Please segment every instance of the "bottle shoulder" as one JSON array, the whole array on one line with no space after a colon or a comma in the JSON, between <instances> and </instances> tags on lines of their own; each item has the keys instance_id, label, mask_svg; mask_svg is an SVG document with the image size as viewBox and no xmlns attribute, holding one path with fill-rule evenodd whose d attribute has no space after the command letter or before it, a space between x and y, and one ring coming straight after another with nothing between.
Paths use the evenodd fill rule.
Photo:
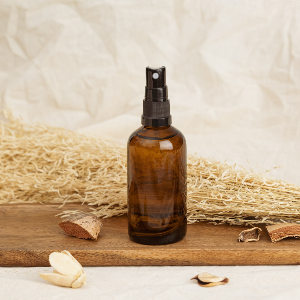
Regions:
<instances>
[{"instance_id":1,"label":"bottle shoulder","mask_svg":"<svg viewBox=\"0 0 300 300\"><path fill-rule=\"evenodd\" d=\"M131 134L128 140L128 146L147 147L153 147L157 146L161 148L162 147L167 147L174 149L178 149L182 147L186 148L186 143L184 135L176 128L174 126L160 127L155 128L142 126Z\"/></svg>"},{"instance_id":2,"label":"bottle shoulder","mask_svg":"<svg viewBox=\"0 0 300 300\"><path fill-rule=\"evenodd\" d=\"M161 140L177 136L185 140L185 138L181 131L174 127L175 126L157 127L157 128L141 126L136 130L129 136L129 142L133 137L137 136L137 137L146 139L148 138L154 140Z\"/></svg>"}]
</instances>

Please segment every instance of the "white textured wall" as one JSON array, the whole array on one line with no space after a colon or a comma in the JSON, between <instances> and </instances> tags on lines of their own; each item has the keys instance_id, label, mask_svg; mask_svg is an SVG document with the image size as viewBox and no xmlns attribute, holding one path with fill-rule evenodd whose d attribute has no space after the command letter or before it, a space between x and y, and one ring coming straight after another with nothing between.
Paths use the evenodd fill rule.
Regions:
<instances>
[{"instance_id":1,"label":"white textured wall","mask_svg":"<svg viewBox=\"0 0 300 300\"><path fill-rule=\"evenodd\" d=\"M85 131L112 138L125 143L128 135L139 126L145 82L145 69L147 65L166 65L173 122L187 137L189 152L197 151L200 155L247 165L247 161L260 164L262 169L271 168L276 163L286 165L274 174L300 185L300 85L300 0L240 0L164 1L158 0L112 1L8 0L0 2L0 89L2 102L28 120L39 121L72 129L81 128Z\"/></svg>"}]
</instances>

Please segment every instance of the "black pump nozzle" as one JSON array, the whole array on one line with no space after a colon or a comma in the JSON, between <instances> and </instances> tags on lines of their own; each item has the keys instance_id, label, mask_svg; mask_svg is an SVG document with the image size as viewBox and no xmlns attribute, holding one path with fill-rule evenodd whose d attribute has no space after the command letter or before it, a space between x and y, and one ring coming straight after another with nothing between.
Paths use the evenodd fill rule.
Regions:
<instances>
[{"instance_id":1,"label":"black pump nozzle","mask_svg":"<svg viewBox=\"0 0 300 300\"><path fill-rule=\"evenodd\" d=\"M156 127L167 126L171 125L170 104L168 97L168 88L166 84L166 68L163 66L158 68L146 67L146 77L145 98L143 102L143 107L142 124L145 126Z\"/></svg>"},{"instance_id":2,"label":"black pump nozzle","mask_svg":"<svg viewBox=\"0 0 300 300\"><path fill-rule=\"evenodd\" d=\"M157 68L147 67L146 70L146 86L149 88L162 88L166 86L166 74L165 70L166 70L164 66L160 67L162 68Z\"/></svg>"}]
</instances>

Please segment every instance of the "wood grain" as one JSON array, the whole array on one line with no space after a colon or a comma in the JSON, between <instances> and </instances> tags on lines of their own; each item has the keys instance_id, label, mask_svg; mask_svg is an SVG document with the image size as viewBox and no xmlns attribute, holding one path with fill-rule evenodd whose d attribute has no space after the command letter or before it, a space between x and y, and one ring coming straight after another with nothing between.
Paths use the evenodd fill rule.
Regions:
<instances>
[{"instance_id":1,"label":"wood grain","mask_svg":"<svg viewBox=\"0 0 300 300\"><path fill-rule=\"evenodd\" d=\"M149 246L137 244L129 240L127 233L127 220L125 216L103 219L103 226L97 241L83 240L68 236L58 225L60 218L54 216L60 212L57 205L1 205L0 210L0 266L49 266L48 257L51 252L56 251L69 250L80 263L85 266L123 266L162 265L166 266L183 265L263 265L300 264L300 240L291 238L272 244L264 226L260 226L263 230L260 242L238 243L238 234L247 227L223 225L216 226L206 223L200 223L188 226L188 232L186 238L179 243L163 246ZM88 207L79 205L69 205L63 209L80 209L88 212Z\"/></svg>"}]
</instances>

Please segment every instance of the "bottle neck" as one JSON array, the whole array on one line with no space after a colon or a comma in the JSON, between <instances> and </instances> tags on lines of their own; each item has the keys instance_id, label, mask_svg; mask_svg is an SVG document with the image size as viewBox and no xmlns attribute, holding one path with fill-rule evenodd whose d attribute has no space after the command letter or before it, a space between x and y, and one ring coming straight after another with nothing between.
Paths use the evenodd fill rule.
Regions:
<instances>
[{"instance_id":1,"label":"bottle neck","mask_svg":"<svg viewBox=\"0 0 300 300\"><path fill-rule=\"evenodd\" d=\"M141 122L143 126L148 127L163 127L170 126L172 123L172 116L170 115L167 117L163 117L159 118L155 117L148 117L143 114L141 117Z\"/></svg>"},{"instance_id":2,"label":"bottle neck","mask_svg":"<svg viewBox=\"0 0 300 300\"><path fill-rule=\"evenodd\" d=\"M144 126L144 129L151 130L164 130L168 129L171 125L167 126L162 126L158 127Z\"/></svg>"}]
</instances>

